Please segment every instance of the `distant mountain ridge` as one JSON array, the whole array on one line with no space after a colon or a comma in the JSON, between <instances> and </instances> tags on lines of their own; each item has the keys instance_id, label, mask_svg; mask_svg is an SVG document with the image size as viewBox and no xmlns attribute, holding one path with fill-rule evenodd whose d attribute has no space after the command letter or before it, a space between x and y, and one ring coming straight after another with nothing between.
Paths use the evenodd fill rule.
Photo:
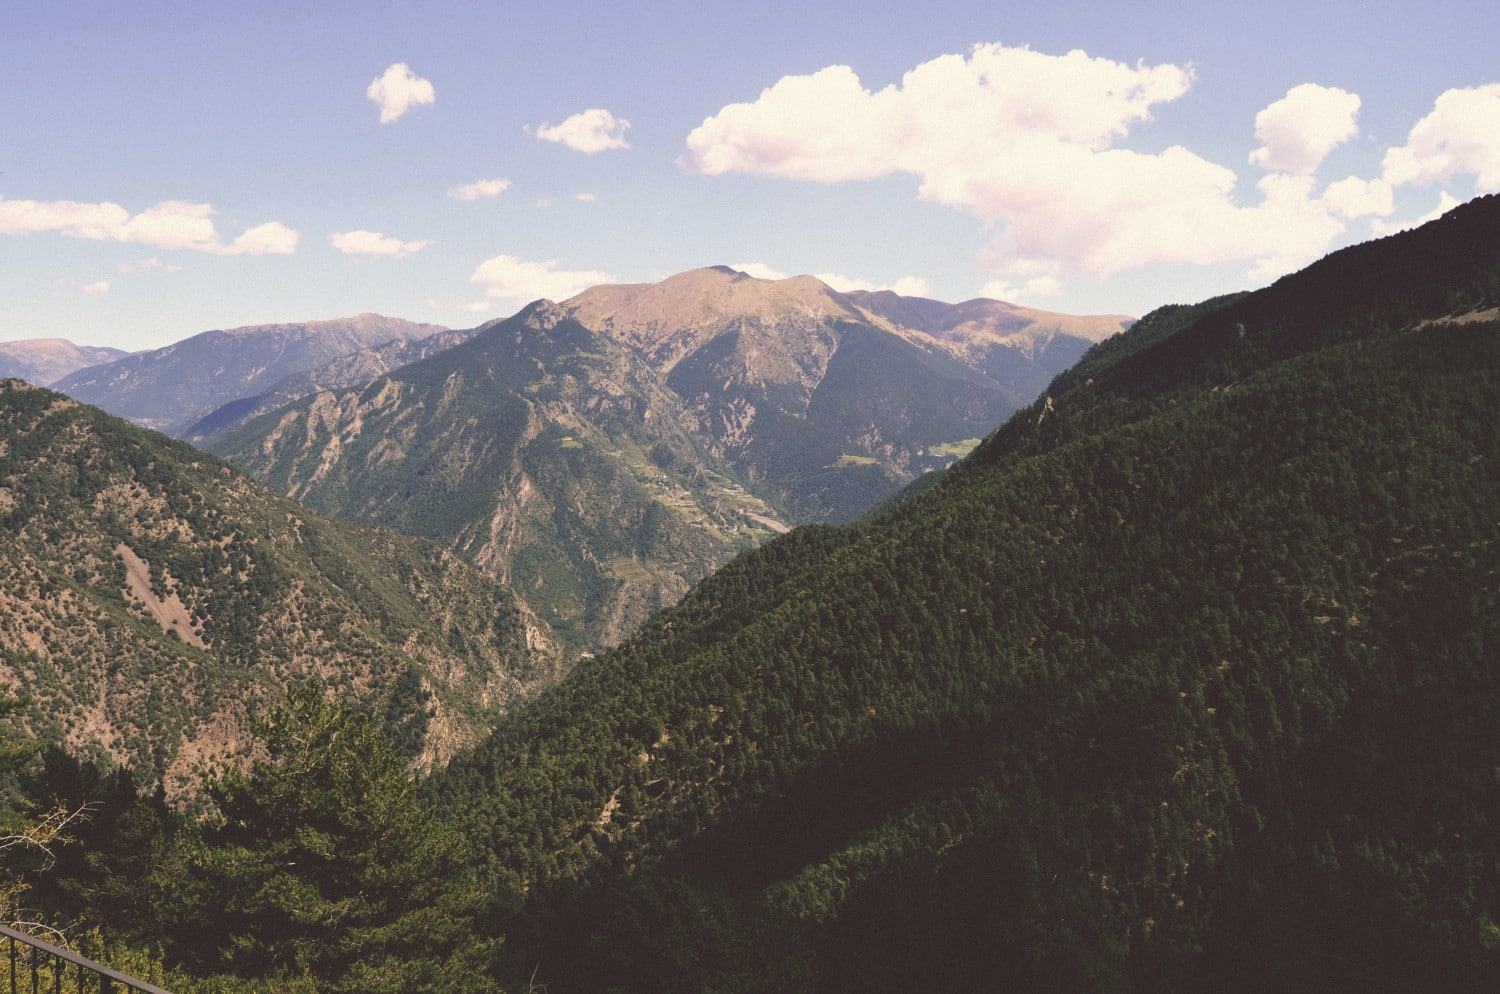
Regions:
<instances>
[{"instance_id":1,"label":"distant mountain ridge","mask_svg":"<svg viewBox=\"0 0 1500 994\"><path fill-rule=\"evenodd\" d=\"M350 318L252 326L204 332L162 348L133 354L106 365L79 370L55 382L55 389L140 425L174 435L223 404L258 393L290 375L319 367L333 360L398 340L417 340L447 329L369 313Z\"/></svg>"},{"instance_id":2,"label":"distant mountain ridge","mask_svg":"<svg viewBox=\"0 0 1500 994\"><path fill-rule=\"evenodd\" d=\"M891 292L850 291L844 294L863 311L885 318L898 328L925 334L963 362L980 371L1028 402L1045 389L1050 379L1072 366L1088 348L1130 327L1134 319L1124 315L1069 315L1037 310L981 297L953 305L917 298L901 297Z\"/></svg>"},{"instance_id":3,"label":"distant mountain ridge","mask_svg":"<svg viewBox=\"0 0 1500 994\"><path fill-rule=\"evenodd\" d=\"M343 355L321 366L287 376L262 393L232 401L216 409L178 432L178 436L197 445L240 426L259 415L288 405L320 390L333 390L362 385L384 374L460 344L484 329L479 328L437 331L415 340L401 337L379 346Z\"/></svg>"},{"instance_id":4,"label":"distant mountain ridge","mask_svg":"<svg viewBox=\"0 0 1500 994\"><path fill-rule=\"evenodd\" d=\"M5 342L0 342L0 379L11 378L21 379L38 386L48 386L78 370L115 361L130 354L124 350L108 347L80 346L61 338L43 338Z\"/></svg>"}]
</instances>

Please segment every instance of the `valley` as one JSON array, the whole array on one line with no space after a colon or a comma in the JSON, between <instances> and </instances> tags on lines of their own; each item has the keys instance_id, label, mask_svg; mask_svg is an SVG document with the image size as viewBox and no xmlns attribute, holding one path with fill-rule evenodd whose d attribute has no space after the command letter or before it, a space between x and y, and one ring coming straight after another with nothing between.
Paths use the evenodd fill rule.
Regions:
<instances>
[{"instance_id":1,"label":"valley","mask_svg":"<svg viewBox=\"0 0 1500 994\"><path fill-rule=\"evenodd\" d=\"M1263 289L1153 310L1139 320L1042 315L986 300L953 305L712 268L535 303L409 362L277 393L287 402L195 437L217 456L16 379L0 387L0 646L15 702L10 741L50 746L10 770L13 804L98 802L75 855L24 878L52 913L98 924L179 990L791 991L989 989L1000 976L1015 990L1481 989L1500 975L1497 743L1500 536L1500 197L1486 196L1416 229L1342 250Z\"/></svg>"}]
</instances>

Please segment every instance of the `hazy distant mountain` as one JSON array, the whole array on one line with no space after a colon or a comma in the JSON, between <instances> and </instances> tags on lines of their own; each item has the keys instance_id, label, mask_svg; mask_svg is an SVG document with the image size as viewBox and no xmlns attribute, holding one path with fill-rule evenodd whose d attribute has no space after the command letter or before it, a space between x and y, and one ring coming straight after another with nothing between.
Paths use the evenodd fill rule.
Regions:
<instances>
[{"instance_id":1,"label":"hazy distant mountain","mask_svg":"<svg viewBox=\"0 0 1500 994\"><path fill-rule=\"evenodd\" d=\"M1029 402L1041 393L1053 377L1072 366L1089 347L1129 327L1135 319L1122 315L1070 315L1036 310L990 299L978 298L954 305L918 298L901 297L889 291L874 292L854 291L844 294L863 311L884 318L898 328L923 332L957 357Z\"/></svg>"},{"instance_id":2,"label":"hazy distant mountain","mask_svg":"<svg viewBox=\"0 0 1500 994\"><path fill-rule=\"evenodd\" d=\"M226 402L255 395L290 375L323 366L332 360L398 340L417 340L446 329L373 314L363 314L358 317L299 323L261 325L205 332L163 348L137 353L109 364L80 370L54 383L57 390L143 426L175 434Z\"/></svg>"},{"instance_id":3,"label":"hazy distant mountain","mask_svg":"<svg viewBox=\"0 0 1500 994\"><path fill-rule=\"evenodd\" d=\"M248 716L292 679L315 672L364 707L378 709L409 754L440 762L482 733L496 713L554 678L561 650L500 585L433 544L378 529L323 519L201 451L143 430L51 391L0 380L0 680L27 699L26 720L33 733L78 751L130 765L144 783L163 777L170 792L193 788L202 761L238 754L249 745Z\"/></svg>"},{"instance_id":4,"label":"hazy distant mountain","mask_svg":"<svg viewBox=\"0 0 1500 994\"><path fill-rule=\"evenodd\" d=\"M285 406L320 390L336 390L365 384L386 373L467 341L479 332L479 328L438 331L419 339L399 338L381 346L342 356L320 367L288 376L258 395L237 399L221 406L176 434L200 446L211 438L241 426L260 414Z\"/></svg>"},{"instance_id":5,"label":"hazy distant mountain","mask_svg":"<svg viewBox=\"0 0 1500 994\"><path fill-rule=\"evenodd\" d=\"M39 386L48 386L79 369L112 362L129 354L123 350L105 347L80 346L62 338L43 338L0 343L0 378L17 378Z\"/></svg>"}]
</instances>

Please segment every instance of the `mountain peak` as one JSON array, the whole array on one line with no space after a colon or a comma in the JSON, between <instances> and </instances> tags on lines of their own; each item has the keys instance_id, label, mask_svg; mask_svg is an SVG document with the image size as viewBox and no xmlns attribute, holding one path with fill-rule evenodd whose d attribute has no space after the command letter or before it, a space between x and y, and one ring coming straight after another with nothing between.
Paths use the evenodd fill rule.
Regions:
<instances>
[{"instance_id":1,"label":"mountain peak","mask_svg":"<svg viewBox=\"0 0 1500 994\"><path fill-rule=\"evenodd\" d=\"M683 356L693 351L729 326L747 321L774 325L790 319L863 319L843 297L812 276L802 276L779 280L759 279L724 265L677 273L657 283L601 285L583 292L561 304L570 316L582 324L641 350L664 368L669 369Z\"/></svg>"}]
</instances>

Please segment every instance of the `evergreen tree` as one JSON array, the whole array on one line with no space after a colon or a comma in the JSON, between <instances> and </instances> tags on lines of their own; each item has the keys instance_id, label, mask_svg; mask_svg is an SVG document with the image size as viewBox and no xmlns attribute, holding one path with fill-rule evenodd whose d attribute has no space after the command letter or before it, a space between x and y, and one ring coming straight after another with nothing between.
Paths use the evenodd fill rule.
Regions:
<instances>
[{"instance_id":1,"label":"evergreen tree","mask_svg":"<svg viewBox=\"0 0 1500 994\"><path fill-rule=\"evenodd\" d=\"M195 888L181 899L203 914L178 937L183 954L206 954L201 966L246 977L308 976L323 990L371 992L452 991L491 989L482 965L492 959L494 941L481 936L475 924L480 904L463 838L419 803L415 784L401 759L367 719L329 701L321 683L311 682L291 688L287 702L256 724L266 755L247 772L225 770L206 785L220 816L205 829L193 855Z\"/></svg>"}]
</instances>

